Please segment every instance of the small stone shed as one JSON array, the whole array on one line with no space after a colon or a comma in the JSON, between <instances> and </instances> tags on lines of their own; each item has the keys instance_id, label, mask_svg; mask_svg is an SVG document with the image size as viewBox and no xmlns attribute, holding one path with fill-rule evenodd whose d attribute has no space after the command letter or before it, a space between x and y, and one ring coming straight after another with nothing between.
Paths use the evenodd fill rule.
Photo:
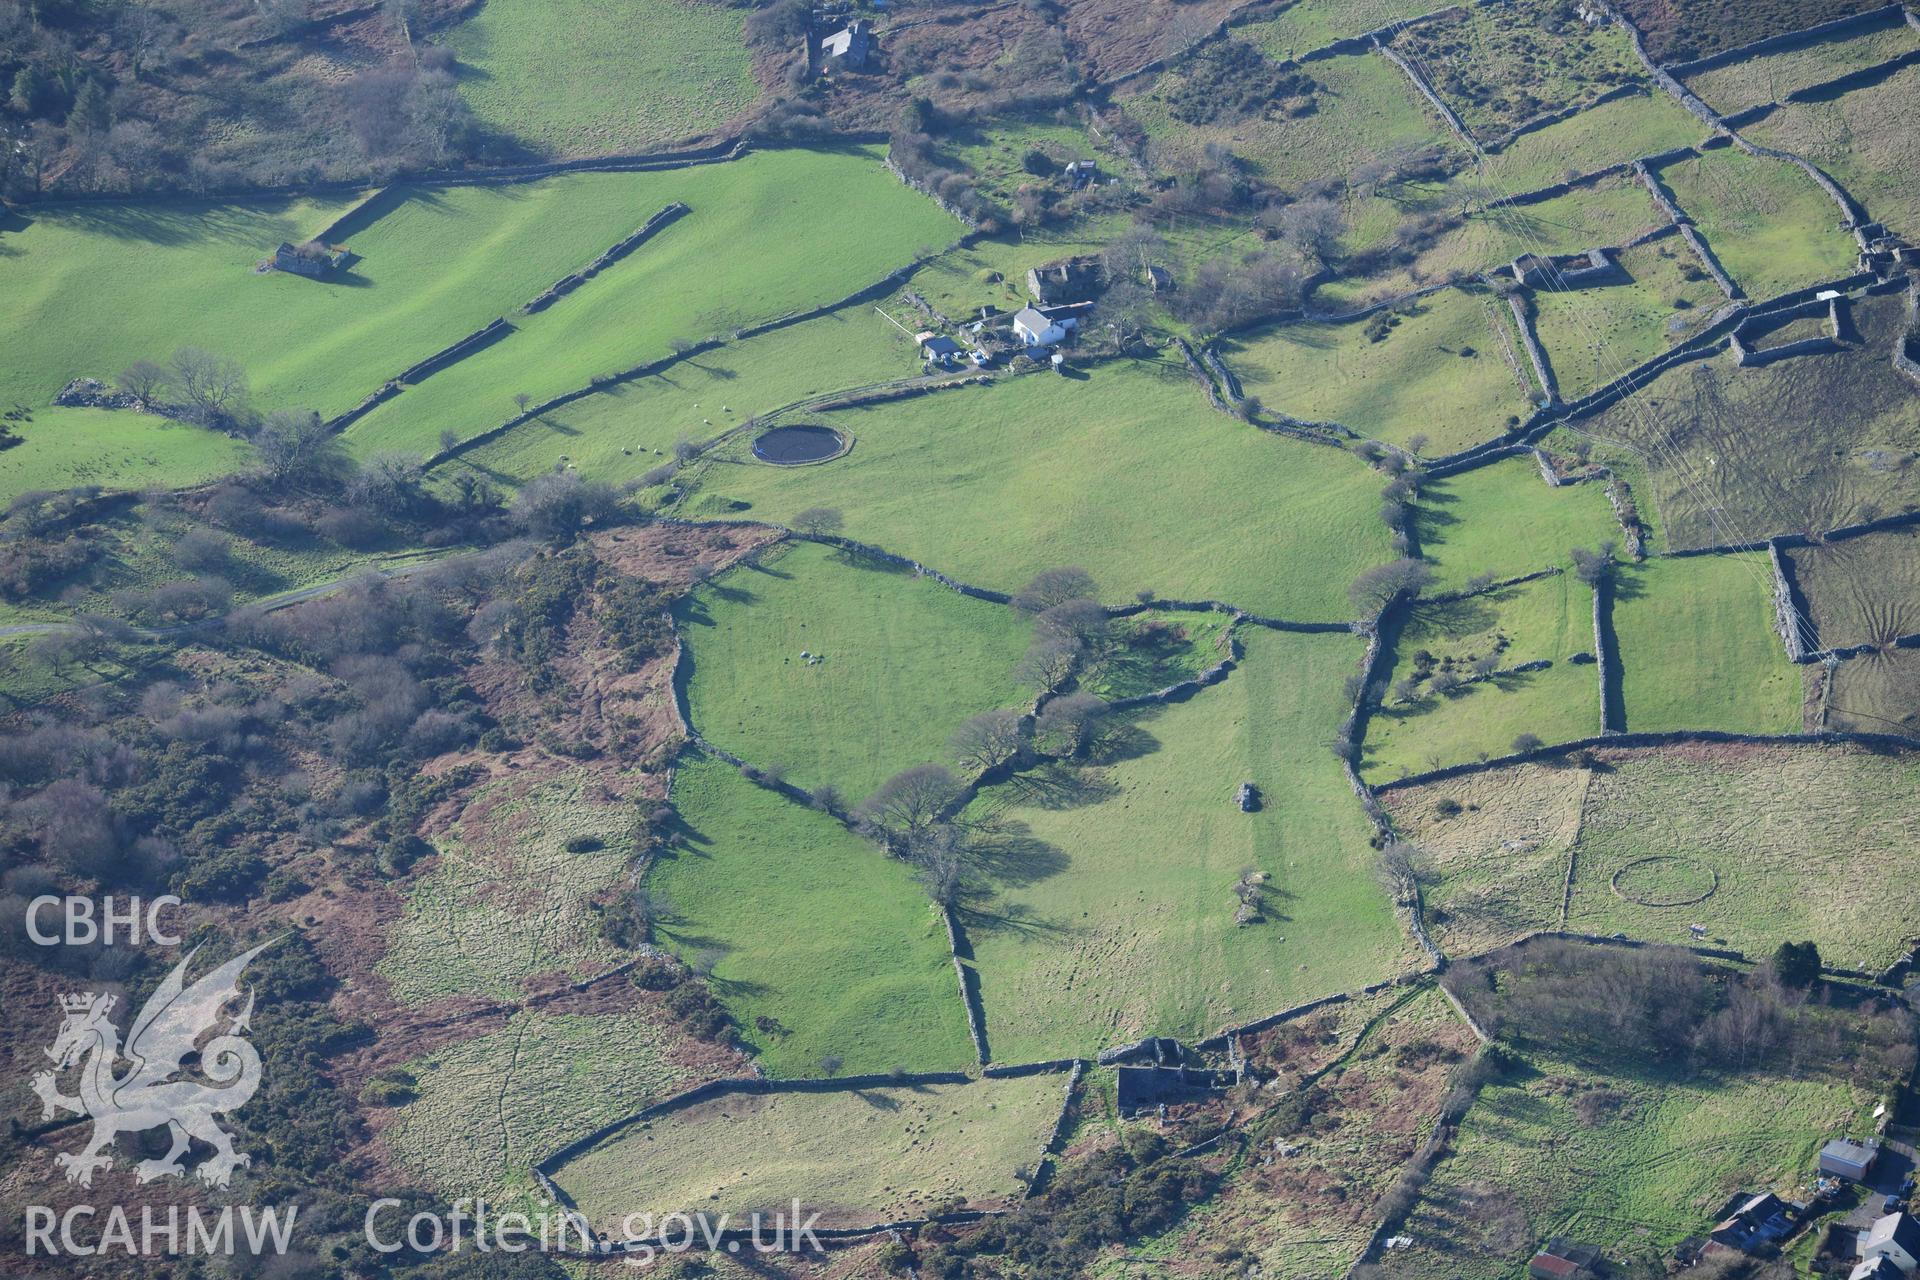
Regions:
<instances>
[{"instance_id":1,"label":"small stone shed","mask_svg":"<svg viewBox=\"0 0 1920 1280\"><path fill-rule=\"evenodd\" d=\"M295 245L284 241L276 248L272 261L273 269L316 279L327 278L344 266L352 254L346 246L325 244L317 240Z\"/></svg>"}]
</instances>

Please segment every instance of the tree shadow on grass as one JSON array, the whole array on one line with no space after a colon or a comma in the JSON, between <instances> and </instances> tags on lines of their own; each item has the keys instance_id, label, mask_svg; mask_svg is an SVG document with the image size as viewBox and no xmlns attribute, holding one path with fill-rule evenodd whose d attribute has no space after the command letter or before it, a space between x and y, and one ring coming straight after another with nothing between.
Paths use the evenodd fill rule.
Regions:
<instances>
[{"instance_id":1,"label":"tree shadow on grass","mask_svg":"<svg viewBox=\"0 0 1920 1280\"><path fill-rule=\"evenodd\" d=\"M1056 846L1032 836L1025 824L1013 819L970 834L968 849L979 876L997 888L1025 887L1065 871L1071 863L1070 856Z\"/></svg>"},{"instance_id":2,"label":"tree shadow on grass","mask_svg":"<svg viewBox=\"0 0 1920 1280\"><path fill-rule=\"evenodd\" d=\"M1003 793L1009 803L1050 811L1062 811L1098 804L1118 796L1122 790L1095 767L1059 762L1051 762L1036 770L1017 775L1003 785Z\"/></svg>"},{"instance_id":3,"label":"tree shadow on grass","mask_svg":"<svg viewBox=\"0 0 1920 1280\"><path fill-rule=\"evenodd\" d=\"M1431 543L1445 544L1445 530L1461 522L1462 517L1445 509L1459 504L1461 499L1450 491L1443 481L1430 484L1422 489L1417 502L1414 532L1420 546L1424 548Z\"/></svg>"},{"instance_id":4,"label":"tree shadow on grass","mask_svg":"<svg viewBox=\"0 0 1920 1280\"><path fill-rule=\"evenodd\" d=\"M955 911L963 928L972 936L991 934L1015 935L1028 940L1065 941L1078 932L1075 927L1041 917L1029 907L983 896L978 899L955 906Z\"/></svg>"},{"instance_id":5,"label":"tree shadow on grass","mask_svg":"<svg viewBox=\"0 0 1920 1280\"><path fill-rule=\"evenodd\" d=\"M835 546L833 558L839 563L861 570L895 576L913 576L914 570L908 565L894 559L859 548L843 546Z\"/></svg>"}]
</instances>

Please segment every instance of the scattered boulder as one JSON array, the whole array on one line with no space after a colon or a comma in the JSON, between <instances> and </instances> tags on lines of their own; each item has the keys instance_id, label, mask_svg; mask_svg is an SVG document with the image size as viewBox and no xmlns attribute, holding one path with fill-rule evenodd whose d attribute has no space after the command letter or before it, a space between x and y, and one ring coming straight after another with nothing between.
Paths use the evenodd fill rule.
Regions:
<instances>
[{"instance_id":1,"label":"scattered boulder","mask_svg":"<svg viewBox=\"0 0 1920 1280\"><path fill-rule=\"evenodd\" d=\"M1240 784L1237 793L1237 802L1241 812L1254 812L1261 808L1261 797L1258 788L1250 780Z\"/></svg>"}]
</instances>

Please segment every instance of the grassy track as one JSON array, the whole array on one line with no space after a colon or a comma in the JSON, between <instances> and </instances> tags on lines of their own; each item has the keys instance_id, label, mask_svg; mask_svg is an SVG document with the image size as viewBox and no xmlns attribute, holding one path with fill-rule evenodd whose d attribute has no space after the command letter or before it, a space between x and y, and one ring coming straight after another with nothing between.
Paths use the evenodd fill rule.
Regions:
<instances>
[{"instance_id":1,"label":"grassy track","mask_svg":"<svg viewBox=\"0 0 1920 1280\"><path fill-rule=\"evenodd\" d=\"M1802 170L1788 162L1753 156L1728 146L1667 166L1660 173L1682 209L1694 220L1722 265L1752 298L1765 298L1848 275L1856 269L1856 244L1842 227L1838 207Z\"/></svg>"},{"instance_id":2,"label":"grassy track","mask_svg":"<svg viewBox=\"0 0 1920 1280\"><path fill-rule=\"evenodd\" d=\"M1032 625L1010 608L975 600L894 567L859 561L817 544L801 544L756 564L744 564L688 598L677 615L695 664L688 697L692 722L710 741L763 767L782 765L794 783L811 789L830 782L849 800L861 799L901 768L929 761L948 762L947 737L969 714L1024 703L1029 695L1012 679L1013 668L1027 645ZM809 664L802 651L822 659Z\"/></svg>"},{"instance_id":3,"label":"grassy track","mask_svg":"<svg viewBox=\"0 0 1920 1280\"><path fill-rule=\"evenodd\" d=\"M749 783L723 764L701 759L687 762L676 776L674 802L687 834L687 847L655 864L646 885L662 905L655 929L659 939L683 957L712 969L711 985L733 1013L742 1038L771 1075L817 1076L824 1056L839 1056L849 1072L963 1069L975 1060L942 923L905 866L828 818Z\"/></svg>"},{"instance_id":4,"label":"grassy track","mask_svg":"<svg viewBox=\"0 0 1920 1280\"><path fill-rule=\"evenodd\" d=\"M1803 694L1800 668L1789 662L1773 626L1772 579L1764 556L1756 555L1660 559L1620 569L1612 614L1623 668L1622 689L1628 731L1712 729L1757 733L1799 732Z\"/></svg>"},{"instance_id":5,"label":"grassy track","mask_svg":"<svg viewBox=\"0 0 1920 1280\"><path fill-rule=\"evenodd\" d=\"M1568 662L1569 654L1592 651L1591 589L1567 573L1455 603L1417 606L1398 638L1392 677L1396 682L1414 673L1416 652L1430 654L1437 667L1468 680L1474 659L1495 654L1502 670L1543 659L1554 664L1549 669L1476 680L1445 696L1422 684L1410 704L1392 699L1368 720L1363 769L1375 782L1484 756L1505 754L1518 734L1531 733L1550 743L1594 735L1602 727L1596 667Z\"/></svg>"},{"instance_id":6,"label":"grassy track","mask_svg":"<svg viewBox=\"0 0 1920 1280\"><path fill-rule=\"evenodd\" d=\"M483 125L551 155L588 155L640 151L716 129L751 106L758 96L738 11L684 0L650 0L621 4L595 0L490 0L476 14L450 31L446 43L459 56L462 93Z\"/></svg>"},{"instance_id":7,"label":"grassy track","mask_svg":"<svg viewBox=\"0 0 1920 1280\"><path fill-rule=\"evenodd\" d=\"M1265 406L1307 419L1336 421L1360 433L1403 446L1416 435L1429 437L1425 453L1448 454L1498 435L1528 412L1532 378L1505 304L1485 291L1447 290L1397 309L1393 326L1380 341L1369 322L1328 323L1307 321L1281 325L1225 343L1224 354L1248 393L1259 397Z\"/></svg>"},{"instance_id":8,"label":"grassy track","mask_svg":"<svg viewBox=\"0 0 1920 1280\"><path fill-rule=\"evenodd\" d=\"M1724 298L1678 237L1670 237L1624 251L1616 259L1629 281L1564 292L1541 290L1534 292L1537 336L1548 354L1563 399L1572 400L1619 379L1634 368L1680 342L1706 323Z\"/></svg>"},{"instance_id":9,"label":"grassy track","mask_svg":"<svg viewBox=\"0 0 1920 1280\"><path fill-rule=\"evenodd\" d=\"M785 521L804 508L823 504L843 510L847 533L981 585L1013 590L1040 568L1077 563L1092 571L1109 600L1125 601L1142 588L1173 598L1219 598L1258 612L1300 619L1343 619L1351 612L1343 588L1359 571L1392 558L1377 511L1378 478L1347 454L1266 434L1211 410L1178 363L1107 363L1072 377L1038 374L820 417L856 440L851 454L827 465L793 468L714 462L700 479L696 500L710 510L743 501L753 517Z\"/></svg>"},{"instance_id":10,"label":"grassy track","mask_svg":"<svg viewBox=\"0 0 1920 1280\"><path fill-rule=\"evenodd\" d=\"M921 368L911 339L865 304L752 338L691 358L643 380L619 384L523 424L495 440L462 454L458 464L513 484L569 463L583 475L615 483L633 480L668 461L677 440L706 440L728 426L812 395L918 374Z\"/></svg>"},{"instance_id":11,"label":"grassy track","mask_svg":"<svg viewBox=\"0 0 1920 1280\"><path fill-rule=\"evenodd\" d=\"M1084 1053L1154 1032L1191 1038L1318 994L1355 987L1397 971L1407 962L1406 943L1368 874L1367 824L1324 744L1342 717L1340 684L1358 657L1352 640L1249 631L1244 664L1224 684L1138 720L1110 762L1026 777L982 795L977 812L997 812L1023 830L994 899L974 903L964 915L977 958L991 1050L1001 1062ZM1264 921L1237 927L1235 886L1250 868L1268 874ZM1242 813L1233 798L1241 781L1253 781L1266 799L1260 812Z\"/></svg>"},{"instance_id":12,"label":"grassy track","mask_svg":"<svg viewBox=\"0 0 1920 1280\"><path fill-rule=\"evenodd\" d=\"M1001 1205L1021 1190L1012 1170L1036 1163L1064 1099L1064 1076L1042 1075L1017 1079L719 1099L679 1111L626 1131L569 1162L555 1177L597 1229L619 1236L621 1220L630 1214L662 1215L685 1211L732 1215L740 1224L755 1210L771 1211L798 1198L808 1213L820 1211L820 1226L854 1226L924 1214L955 1199L979 1206Z\"/></svg>"},{"instance_id":13,"label":"grassy track","mask_svg":"<svg viewBox=\"0 0 1920 1280\"><path fill-rule=\"evenodd\" d=\"M633 253L536 316L514 317L517 332L424 381L357 422L348 434L354 448L432 451L442 431L466 438L516 416L518 393L540 402L606 375L666 356L675 342L702 340L842 297L959 234L960 224L886 172L874 148L754 153L736 162L656 173L634 224L675 199L691 210ZM858 219L845 216L850 205L862 209Z\"/></svg>"},{"instance_id":14,"label":"grassy track","mask_svg":"<svg viewBox=\"0 0 1920 1280\"><path fill-rule=\"evenodd\" d=\"M1496 189L1512 195L1539 189L1565 179L1570 173L1587 172L1700 142L1705 127L1664 92L1655 89L1616 98L1521 136L1487 159L1485 180Z\"/></svg>"},{"instance_id":15,"label":"grassy track","mask_svg":"<svg viewBox=\"0 0 1920 1280\"><path fill-rule=\"evenodd\" d=\"M1592 482L1556 487L1546 486L1533 459L1522 457L1471 470L1425 485L1418 510L1418 537L1421 554L1436 567L1440 588L1456 587L1484 573L1502 579L1571 563L1570 549L1620 541L1620 530L1602 486Z\"/></svg>"}]
</instances>

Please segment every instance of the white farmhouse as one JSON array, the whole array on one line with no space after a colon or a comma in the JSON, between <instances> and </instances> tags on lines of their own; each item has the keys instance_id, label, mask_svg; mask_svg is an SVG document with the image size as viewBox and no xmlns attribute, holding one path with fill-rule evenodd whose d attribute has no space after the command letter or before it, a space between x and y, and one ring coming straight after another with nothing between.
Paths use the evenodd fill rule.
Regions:
<instances>
[{"instance_id":1,"label":"white farmhouse","mask_svg":"<svg viewBox=\"0 0 1920 1280\"><path fill-rule=\"evenodd\" d=\"M1047 346L1061 341L1065 335L1064 329L1035 308L1026 306L1013 317L1013 332L1028 347Z\"/></svg>"},{"instance_id":2,"label":"white farmhouse","mask_svg":"<svg viewBox=\"0 0 1920 1280\"><path fill-rule=\"evenodd\" d=\"M1858 1248L1863 1261L1869 1262L1884 1258L1902 1272L1909 1275L1920 1268L1920 1223L1905 1212L1895 1212L1883 1216L1873 1223L1870 1229L1859 1237Z\"/></svg>"}]
</instances>

